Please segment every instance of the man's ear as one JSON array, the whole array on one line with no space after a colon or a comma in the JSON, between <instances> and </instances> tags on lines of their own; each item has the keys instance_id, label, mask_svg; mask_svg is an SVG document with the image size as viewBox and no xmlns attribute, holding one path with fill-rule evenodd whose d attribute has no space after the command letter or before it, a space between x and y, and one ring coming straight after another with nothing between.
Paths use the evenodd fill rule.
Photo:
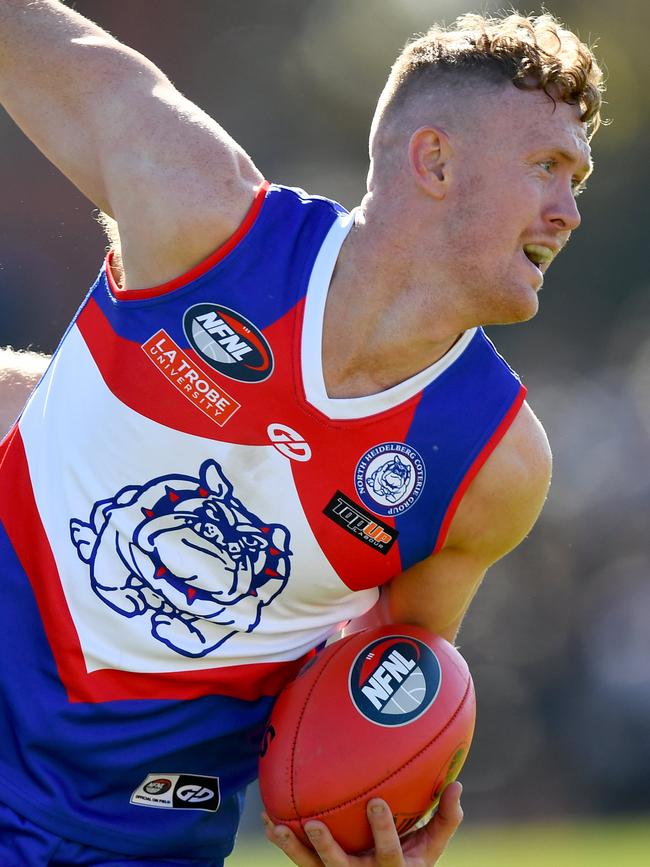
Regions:
<instances>
[{"instance_id":1,"label":"man's ear","mask_svg":"<svg viewBox=\"0 0 650 867\"><path fill-rule=\"evenodd\" d=\"M409 162L414 179L418 186L429 195L437 199L442 199L446 195L449 181L450 171L449 163L452 151L448 135L441 128L423 127L414 132L409 142Z\"/></svg>"}]
</instances>

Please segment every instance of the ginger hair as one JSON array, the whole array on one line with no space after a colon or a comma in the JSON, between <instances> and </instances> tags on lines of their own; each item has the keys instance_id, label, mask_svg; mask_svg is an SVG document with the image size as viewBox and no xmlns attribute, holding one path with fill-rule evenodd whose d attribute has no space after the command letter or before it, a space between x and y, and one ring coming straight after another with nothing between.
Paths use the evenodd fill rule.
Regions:
<instances>
[{"instance_id":1,"label":"ginger hair","mask_svg":"<svg viewBox=\"0 0 650 867\"><path fill-rule=\"evenodd\" d=\"M483 83L497 85L511 83L518 88L526 90L542 90L554 101L558 100L579 106L582 120L587 126L590 136L594 134L601 122L600 112L604 87L603 76L592 49L549 13L527 16L514 12L500 17L486 17L473 13L461 15L450 27L435 25L425 34L407 43L395 62L379 101L373 128L389 120L415 96L440 84L445 85Z\"/></svg>"}]
</instances>

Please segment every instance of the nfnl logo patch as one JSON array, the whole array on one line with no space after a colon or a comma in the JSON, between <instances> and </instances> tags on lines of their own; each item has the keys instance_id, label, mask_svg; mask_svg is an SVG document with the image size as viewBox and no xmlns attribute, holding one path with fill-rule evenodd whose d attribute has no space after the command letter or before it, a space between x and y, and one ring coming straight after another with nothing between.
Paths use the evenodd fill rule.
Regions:
<instances>
[{"instance_id":1,"label":"nfnl logo patch","mask_svg":"<svg viewBox=\"0 0 650 867\"><path fill-rule=\"evenodd\" d=\"M387 554L399 534L394 528L386 524L347 497L338 490L322 512L330 518L345 530L371 547L383 554Z\"/></svg>"},{"instance_id":2,"label":"nfnl logo patch","mask_svg":"<svg viewBox=\"0 0 650 867\"><path fill-rule=\"evenodd\" d=\"M269 345L262 333L249 321L235 311L223 306L208 302L194 305L185 312L183 320L184 332L190 344L205 362L220 373L232 379L244 382L255 383L266 380L273 372L273 356Z\"/></svg>"},{"instance_id":3,"label":"nfnl logo patch","mask_svg":"<svg viewBox=\"0 0 650 867\"><path fill-rule=\"evenodd\" d=\"M380 638L369 644L358 654L350 670L349 679L349 689L352 700L358 711L370 721L383 726L400 726L411 722L421 716L437 697L440 687L442 674L440 664L434 652L425 644L416 639L399 635Z\"/></svg>"}]
</instances>

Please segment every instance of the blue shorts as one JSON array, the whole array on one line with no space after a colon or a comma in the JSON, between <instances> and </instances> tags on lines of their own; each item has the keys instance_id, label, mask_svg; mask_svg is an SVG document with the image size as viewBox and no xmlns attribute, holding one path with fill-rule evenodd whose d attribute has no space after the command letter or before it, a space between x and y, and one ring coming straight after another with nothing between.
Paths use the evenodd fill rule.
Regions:
<instances>
[{"instance_id":1,"label":"blue shorts","mask_svg":"<svg viewBox=\"0 0 650 867\"><path fill-rule=\"evenodd\" d=\"M223 859L185 859L136 856L132 858L118 853L97 849L62 838L42 829L0 803L0 866L5 867L223 867Z\"/></svg>"}]
</instances>

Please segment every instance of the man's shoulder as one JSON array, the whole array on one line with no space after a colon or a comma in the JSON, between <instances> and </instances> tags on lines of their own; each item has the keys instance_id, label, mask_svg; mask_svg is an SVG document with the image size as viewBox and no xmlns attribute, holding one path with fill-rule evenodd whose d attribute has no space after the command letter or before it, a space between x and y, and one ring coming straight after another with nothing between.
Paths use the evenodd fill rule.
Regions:
<instances>
[{"instance_id":1,"label":"man's shoulder","mask_svg":"<svg viewBox=\"0 0 650 867\"><path fill-rule=\"evenodd\" d=\"M542 425L528 404L524 402L508 430L490 457L474 479L460 505L452 523L445 547L473 549L491 563L503 556L519 544L533 526L543 506L550 483L552 467L552 455L548 439Z\"/></svg>"},{"instance_id":2,"label":"man's shoulder","mask_svg":"<svg viewBox=\"0 0 650 867\"><path fill-rule=\"evenodd\" d=\"M515 482L522 475L531 482L538 480L547 484L550 478L552 455L548 438L540 421L526 400L520 410L493 455L493 464L486 475L503 475L505 481Z\"/></svg>"}]
</instances>

